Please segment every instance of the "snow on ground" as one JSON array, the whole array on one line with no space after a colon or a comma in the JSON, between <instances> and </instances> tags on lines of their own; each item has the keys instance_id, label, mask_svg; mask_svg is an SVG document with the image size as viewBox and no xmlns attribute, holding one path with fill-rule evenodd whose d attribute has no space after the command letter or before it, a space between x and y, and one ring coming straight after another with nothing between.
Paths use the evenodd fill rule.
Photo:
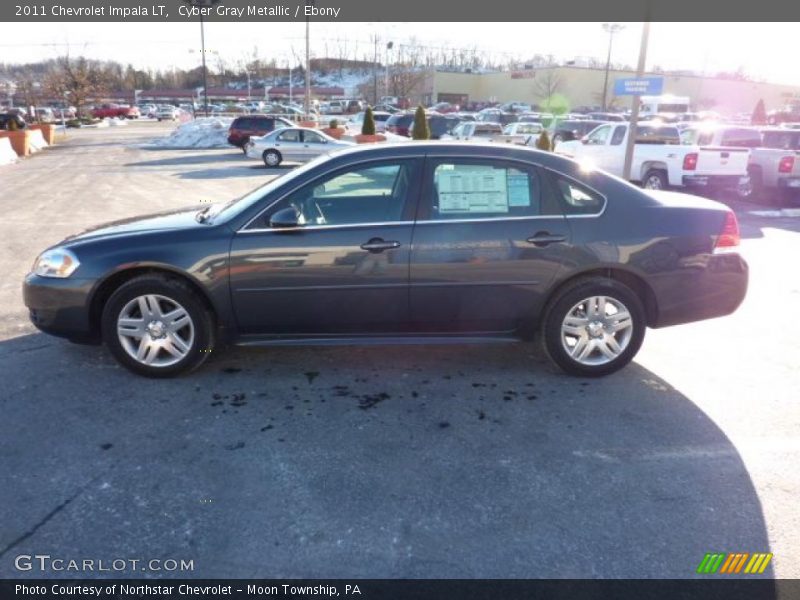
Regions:
<instances>
[{"instance_id":1,"label":"snow on ground","mask_svg":"<svg viewBox=\"0 0 800 600\"><path fill-rule=\"evenodd\" d=\"M180 125L168 136L153 140L142 147L161 148L224 148L229 146L227 141L228 129L233 119L220 117L210 117L206 118L199 118Z\"/></svg>"},{"instance_id":2,"label":"snow on ground","mask_svg":"<svg viewBox=\"0 0 800 600\"><path fill-rule=\"evenodd\" d=\"M127 120L119 119L109 119L107 118L103 120L109 124L107 125L114 127L123 126L127 126Z\"/></svg>"},{"instance_id":3,"label":"snow on ground","mask_svg":"<svg viewBox=\"0 0 800 600\"><path fill-rule=\"evenodd\" d=\"M9 138L0 138L0 165L10 164L15 162L19 159L16 153L13 149Z\"/></svg>"},{"instance_id":4,"label":"snow on ground","mask_svg":"<svg viewBox=\"0 0 800 600\"><path fill-rule=\"evenodd\" d=\"M29 137L29 146L32 152L37 152L43 150L49 146L43 136L42 131L37 129L38 130L31 130Z\"/></svg>"}]
</instances>

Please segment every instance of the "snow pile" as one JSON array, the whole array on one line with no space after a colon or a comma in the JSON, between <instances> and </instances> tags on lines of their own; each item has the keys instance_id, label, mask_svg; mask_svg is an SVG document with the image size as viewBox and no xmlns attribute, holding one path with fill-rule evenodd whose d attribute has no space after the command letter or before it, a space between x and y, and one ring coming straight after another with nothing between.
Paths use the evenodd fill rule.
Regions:
<instances>
[{"instance_id":1,"label":"snow pile","mask_svg":"<svg viewBox=\"0 0 800 600\"><path fill-rule=\"evenodd\" d=\"M122 126L127 126L127 120L119 119L106 119L103 121L107 121L109 126L115 127Z\"/></svg>"},{"instance_id":2,"label":"snow pile","mask_svg":"<svg viewBox=\"0 0 800 600\"><path fill-rule=\"evenodd\" d=\"M9 138L0 138L0 165L10 164L16 162L18 158L17 154L13 149Z\"/></svg>"},{"instance_id":3,"label":"snow pile","mask_svg":"<svg viewBox=\"0 0 800 600\"><path fill-rule=\"evenodd\" d=\"M147 147L166 148L224 148L229 146L227 139L228 135L228 129L232 121L232 118L209 117L207 118L199 118L180 125L167 137L155 140L148 144Z\"/></svg>"},{"instance_id":4,"label":"snow pile","mask_svg":"<svg viewBox=\"0 0 800 600\"><path fill-rule=\"evenodd\" d=\"M30 130L28 139L29 145L31 152L37 152L43 150L49 146L44 138L41 130L37 129L33 130Z\"/></svg>"}]
</instances>

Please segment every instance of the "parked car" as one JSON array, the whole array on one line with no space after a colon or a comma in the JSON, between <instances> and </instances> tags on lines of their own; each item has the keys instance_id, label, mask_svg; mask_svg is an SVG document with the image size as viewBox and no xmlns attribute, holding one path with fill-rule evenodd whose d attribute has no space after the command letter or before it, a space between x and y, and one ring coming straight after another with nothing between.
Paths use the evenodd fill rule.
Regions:
<instances>
[{"instance_id":1,"label":"parked car","mask_svg":"<svg viewBox=\"0 0 800 600\"><path fill-rule=\"evenodd\" d=\"M256 115L239 116L234 119L229 128L228 135L228 142L232 145L244 149L251 136L262 136L275 130L286 127L293 127L294 123L287 119L278 116Z\"/></svg>"},{"instance_id":2,"label":"parked car","mask_svg":"<svg viewBox=\"0 0 800 600\"><path fill-rule=\"evenodd\" d=\"M320 114L339 115L344 114L346 111L347 102L342 100L334 100L324 103L320 107Z\"/></svg>"},{"instance_id":3,"label":"parked car","mask_svg":"<svg viewBox=\"0 0 800 600\"><path fill-rule=\"evenodd\" d=\"M387 112L391 114L394 114L402 110L395 105L388 104L382 103L375 106L374 109L376 111Z\"/></svg>"},{"instance_id":4,"label":"parked car","mask_svg":"<svg viewBox=\"0 0 800 600\"><path fill-rule=\"evenodd\" d=\"M569 374L601 377L631 362L643 342L645 330L726 315L737 309L747 292L748 266L738 253L739 231L734 212L720 203L670 192L649 192L556 155L512 145L474 144L467 157L461 144L424 142L352 148L312 161L234 201L109 223L68 238L41 253L24 282L23 297L34 325L44 332L83 342L104 341L115 358L134 373L163 378L196 368L223 343L257 346L359 343L473 343L539 339L550 359ZM686 360L701 360L689 347L683 349Z\"/></svg>"},{"instance_id":5,"label":"parked car","mask_svg":"<svg viewBox=\"0 0 800 600\"><path fill-rule=\"evenodd\" d=\"M510 143L514 143L524 145L534 143L544 130L543 124L538 123L516 122L508 125L503 128L501 135L492 137L492 141Z\"/></svg>"},{"instance_id":6,"label":"parked car","mask_svg":"<svg viewBox=\"0 0 800 600\"><path fill-rule=\"evenodd\" d=\"M483 122L498 123L504 126L522 119L520 116L514 113L506 112L496 108L487 108L489 109L484 109L478 112L477 117L477 121Z\"/></svg>"},{"instance_id":7,"label":"parked car","mask_svg":"<svg viewBox=\"0 0 800 600\"><path fill-rule=\"evenodd\" d=\"M180 109L174 106L168 105L163 105L158 107L155 116L158 121L166 120L173 121L177 120L180 114Z\"/></svg>"},{"instance_id":8,"label":"parked car","mask_svg":"<svg viewBox=\"0 0 800 600\"><path fill-rule=\"evenodd\" d=\"M618 122L623 122L627 120L621 113L603 112L593 112L586 114L589 118L597 121Z\"/></svg>"},{"instance_id":9,"label":"parked car","mask_svg":"<svg viewBox=\"0 0 800 600\"><path fill-rule=\"evenodd\" d=\"M435 111L442 114L459 112L457 111L461 110L459 105L448 102L439 102L431 106L431 110Z\"/></svg>"},{"instance_id":10,"label":"parked car","mask_svg":"<svg viewBox=\"0 0 800 600\"><path fill-rule=\"evenodd\" d=\"M552 139L554 146L561 142L576 140L580 139L599 126L605 124L605 121L587 120L581 119L577 120L570 119L559 122L556 126L553 133Z\"/></svg>"},{"instance_id":11,"label":"parked car","mask_svg":"<svg viewBox=\"0 0 800 600\"><path fill-rule=\"evenodd\" d=\"M140 114L138 108L134 106L121 105L117 104L104 104L99 106L94 107L91 112L92 117L101 119L105 118L134 119L139 118Z\"/></svg>"},{"instance_id":12,"label":"parked car","mask_svg":"<svg viewBox=\"0 0 800 600\"><path fill-rule=\"evenodd\" d=\"M748 148L718 148L693 145L681 145L679 132L674 126L662 124L647 125L640 122L637 128L637 138L634 145L631 179L649 189L666 189L670 187L682 187L711 190L736 190L748 183L747 169L749 154ZM629 130L629 123L610 123L599 126L581 140L559 143L554 151L587 162L614 175L622 176L625 152Z\"/></svg>"},{"instance_id":13,"label":"parked car","mask_svg":"<svg viewBox=\"0 0 800 600\"><path fill-rule=\"evenodd\" d=\"M430 139L441 139L452 131L461 121L459 118L453 115L444 115L429 112L425 115L430 133ZM385 131L398 135L408 137L412 137L412 132L415 113L413 112L397 113L391 116L386 122Z\"/></svg>"},{"instance_id":14,"label":"parked car","mask_svg":"<svg viewBox=\"0 0 800 600\"><path fill-rule=\"evenodd\" d=\"M503 128L499 123L485 122L462 122L441 139L451 140L472 141L491 141L495 138L501 136L503 132Z\"/></svg>"},{"instance_id":15,"label":"parked car","mask_svg":"<svg viewBox=\"0 0 800 600\"><path fill-rule=\"evenodd\" d=\"M308 128L288 127L276 130L264 136L257 137L252 136L245 146L245 153L248 157L262 160L267 167L278 167L283 161L298 162L306 162L323 154L354 145L352 142L338 140L320 131Z\"/></svg>"},{"instance_id":16,"label":"parked car","mask_svg":"<svg viewBox=\"0 0 800 600\"><path fill-rule=\"evenodd\" d=\"M750 177L751 193L754 199L773 202L779 204L797 200L800 190L800 129L771 127L761 129L761 146L750 150L750 163L748 169Z\"/></svg>"},{"instance_id":17,"label":"parked car","mask_svg":"<svg viewBox=\"0 0 800 600\"><path fill-rule=\"evenodd\" d=\"M4 112L0 114L0 130L9 130L13 128L20 129L24 129L26 126L26 121L21 115L16 112ZM13 121L14 125L10 125Z\"/></svg>"},{"instance_id":18,"label":"parked car","mask_svg":"<svg viewBox=\"0 0 800 600\"><path fill-rule=\"evenodd\" d=\"M376 132L383 133L386 129L386 124L389 118L392 116L391 113L379 111L373 111L373 116ZM360 112L350 118L350 123L360 132L366 112Z\"/></svg>"},{"instance_id":19,"label":"parked car","mask_svg":"<svg viewBox=\"0 0 800 600\"><path fill-rule=\"evenodd\" d=\"M532 106L528 103L516 101L512 101L500 105L499 108L502 111L514 113L523 113L530 112L533 110Z\"/></svg>"}]
</instances>

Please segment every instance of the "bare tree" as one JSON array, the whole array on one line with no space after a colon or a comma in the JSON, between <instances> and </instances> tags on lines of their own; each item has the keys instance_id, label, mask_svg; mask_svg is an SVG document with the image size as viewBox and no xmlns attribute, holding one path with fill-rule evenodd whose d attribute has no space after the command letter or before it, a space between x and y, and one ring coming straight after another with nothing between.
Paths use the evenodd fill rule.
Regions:
<instances>
[{"instance_id":1,"label":"bare tree","mask_svg":"<svg viewBox=\"0 0 800 600\"><path fill-rule=\"evenodd\" d=\"M57 60L53 68L45 77L44 86L49 94L62 98L68 95L69 102L75 106L79 114L88 100L106 94L108 90L108 80L107 75L96 61L90 61L83 57L71 59L68 55Z\"/></svg>"},{"instance_id":2,"label":"bare tree","mask_svg":"<svg viewBox=\"0 0 800 600\"><path fill-rule=\"evenodd\" d=\"M536 73L534 84L534 92L543 102L545 106L550 104L553 96L559 92L562 86L562 81L560 75L556 72L555 68L550 67L541 70Z\"/></svg>"}]
</instances>

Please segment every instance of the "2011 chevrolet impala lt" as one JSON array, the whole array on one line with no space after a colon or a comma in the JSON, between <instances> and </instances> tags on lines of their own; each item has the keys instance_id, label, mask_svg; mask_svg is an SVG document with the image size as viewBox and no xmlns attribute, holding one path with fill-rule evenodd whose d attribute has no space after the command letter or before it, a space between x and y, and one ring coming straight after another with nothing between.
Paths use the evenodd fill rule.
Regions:
<instances>
[{"instance_id":1,"label":"2011 chevrolet impala lt","mask_svg":"<svg viewBox=\"0 0 800 600\"><path fill-rule=\"evenodd\" d=\"M526 340L538 335L548 356L566 372L590 377L612 373L627 364L639 350L647 327L660 327L730 314L746 294L748 267L736 251L740 234L734 214L722 204L680 193L644 191L605 173L585 170L572 160L526 148L501 145L424 142L353 148L315 160L272 181L238 200L111 223L69 238L40 254L24 284L24 298L34 324L42 331L80 342L105 342L118 361L139 375L168 376L197 367L222 340L244 345L372 343L466 343Z\"/></svg>"}]
</instances>

